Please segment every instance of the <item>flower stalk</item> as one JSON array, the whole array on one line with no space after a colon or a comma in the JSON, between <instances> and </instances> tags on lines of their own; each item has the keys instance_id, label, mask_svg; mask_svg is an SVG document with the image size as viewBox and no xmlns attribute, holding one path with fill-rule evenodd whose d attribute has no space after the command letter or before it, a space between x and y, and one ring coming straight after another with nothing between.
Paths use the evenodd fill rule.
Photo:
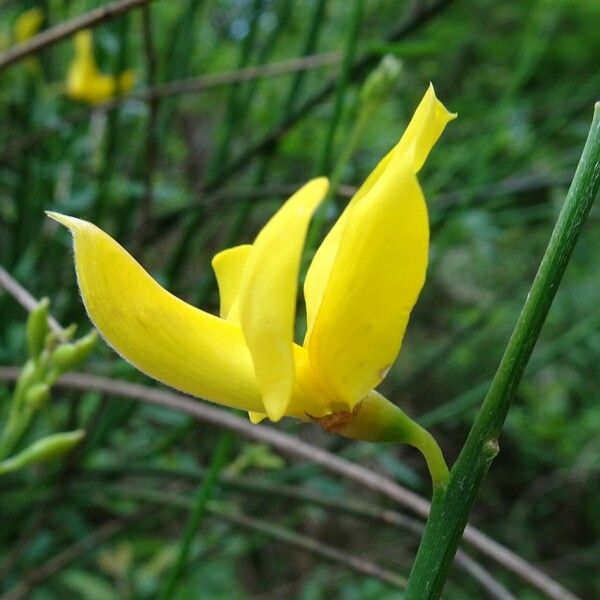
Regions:
<instances>
[{"instance_id":1,"label":"flower stalk","mask_svg":"<svg viewBox=\"0 0 600 600\"><path fill-rule=\"evenodd\" d=\"M440 597L448 572L482 481L499 450L498 440L514 393L522 377L582 228L600 186L600 101L595 106L594 115L586 143L570 188L537 273L486 397L461 453L451 471L447 486L443 493L434 495L430 516L410 575L404 600L434 600Z\"/></svg>"}]
</instances>

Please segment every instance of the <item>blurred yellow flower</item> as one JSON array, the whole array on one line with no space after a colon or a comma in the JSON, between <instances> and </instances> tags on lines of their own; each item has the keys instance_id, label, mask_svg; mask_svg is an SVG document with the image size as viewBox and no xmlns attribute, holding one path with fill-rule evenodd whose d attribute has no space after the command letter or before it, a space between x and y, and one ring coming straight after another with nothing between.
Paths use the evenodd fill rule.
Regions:
<instances>
[{"instance_id":1,"label":"blurred yellow flower","mask_svg":"<svg viewBox=\"0 0 600 600\"><path fill-rule=\"evenodd\" d=\"M168 385L198 397L249 412L253 423L267 416L275 422L283 416L318 420L325 428L353 438L382 441L403 441L421 448L431 442L430 436L406 417L402 411L374 390L387 374L399 351L409 316L425 280L429 234L427 208L416 176L447 123L456 116L447 111L430 86L401 139L363 183L318 249L308 271L304 287L307 315L307 332L302 346L293 342L299 267L307 229L313 213L328 192L328 180L317 177L298 190L260 231L253 244L234 247L217 254L212 261L220 292L220 318L188 304L166 291L112 238L89 222L55 213L48 215L68 227L73 235L78 284L89 316L105 339L116 351L142 371Z\"/></svg>"},{"instance_id":2,"label":"blurred yellow flower","mask_svg":"<svg viewBox=\"0 0 600 600\"><path fill-rule=\"evenodd\" d=\"M66 85L66 92L68 96L75 100L91 104L97 104L107 101L117 95L127 93L132 87L135 79L133 70L126 70L117 77L101 73L98 68L93 54L93 38L90 30L81 30L75 36L75 56L68 70Z\"/></svg>"},{"instance_id":3,"label":"blurred yellow flower","mask_svg":"<svg viewBox=\"0 0 600 600\"><path fill-rule=\"evenodd\" d=\"M13 42L19 44L25 42L34 36L40 29L44 20L44 14L42 10L36 7L25 11L18 16L14 24L12 34ZM34 75L41 74L39 62L36 57L30 57L24 61L24 65L29 73ZM0 47L5 46L0 39Z\"/></svg>"},{"instance_id":4,"label":"blurred yellow flower","mask_svg":"<svg viewBox=\"0 0 600 600\"><path fill-rule=\"evenodd\" d=\"M36 7L25 11L19 15L15 22L13 30L14 34L14 38L17 43L21 43L26 41L35 35L40 29L44 19L44 14L42 10Z\"/></svg>"}]
</instances>

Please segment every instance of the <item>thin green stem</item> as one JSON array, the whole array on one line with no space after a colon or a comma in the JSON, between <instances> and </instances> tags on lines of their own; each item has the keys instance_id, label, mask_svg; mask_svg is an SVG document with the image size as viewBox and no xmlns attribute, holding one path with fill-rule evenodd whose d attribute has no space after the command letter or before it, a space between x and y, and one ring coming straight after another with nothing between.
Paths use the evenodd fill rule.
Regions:
<instances>
[{"instance_id":1,"label":"thin green stem","mask_svg":"<svg viewBox=\"0 0 600 600\"><path fill-rule=\"evenodd\" d=\"M164 600L172 598L180 578L185 568L188 558L191 545L202 519L206 513L207 504L227 458L232 439L230 431L221 434L210 465L193 501L193 508L182 539L177 560L160 597Z\"/></svg>"},{"instance_id":2,"label":"thin green stem","mask_svg":"<svg viewBox=\"0 0 600 600\"><path fill-rule=\"evenodd\" d=\"M240 121L245 113L246 109L241 93L240 84L231 85L223 122L223 131L208 167L208 179L216 176L222 166L227 160L229 156L232 142ZM250 64L259 31L259 19L263 6L263 0L253 0L249 22L249 30L241 45L237 69L243 69Z\"/></svg>"},{"instance_id":3,"label":"thin green stem","mask_svg":"<svg viewBox=\"0 0 600 600\"><path fill-rule=\"evenodd\" d=\"M328 173L331 169L331 161L335 135L341 118L343 108L355 54L357 40L362 20L363 8L363 0L354 0L353 9L351 14L343 61L340 75L337 83L333 111L329 124L322 153L320 157L317 169L318 174Z\"/></svg>"},{"instance_id":4,"label":"thin green stem","mask_svg":"<svg viewBox=\"0 0 600 600\"><path fill-rule=\"evenodd\" d=\"M445 492L434 497L428 522L410 576L404 600L433 600L439 597L476 496L484 477L499 449L498 439L514 393L521 379L543 325L584 223L600 186L600 103L596 103L594 114L588 137L571 186L528 296L483 404L459 457L451 472Z\"/></svg>"},{"instance_id":5,"label":"thin green stem","mask_svg":"<svg viewBox=\"0 0 600 600\"><path fill-rule=\"evenodd\" d=\"M97 174L97 186L96 197L91 214L91 221L101 224L109 210L111 202L111 184L116 163L116 151L121 135L121 111L119 107L109 113L103 141L104 145L101 164ZM124 70L128 59L128 49L129 19L125 18L120 21L115 29L118 35L120 47L117 59L111 72L119 82L118 75ZM117 95L122 94L119 89Z\"/></svg>"},{"instance_id":6,"label":"thin green stem","mask_svg":"<svg viewBox=\"0 0 600 600\"><path fill-rule=\"evenodd\" d=\"M411 439L408 443L419 450L425 458L432 481L433 487L433 495L444 489L448 479L449 473L443 454L433 435L426 430L415 423L413 434Z\"/></svg>"},{"instance_id":7,"label":"thin green stem","mask_svg":"<svg viewBox=\"0 0 600 600\"><path fill-rule=\"evenodd\" d=\"M225 111L221 136L213 153L207 171L207 179L210 180L218 176L219 171L228 159L232 143L242 115L247 110L242 104L240 93L241 83L237 83L231 86ZM167 280L173 283L177 281L183 269L190 246L198 229L198 213L189 217L183 226L182 234L171 255L167 269ZM249 31L241 46L238 61L236 68L241 70L250 64L259 31L259 19L263 5L263 0L253 0L249 24Z\"/></svg>"},{"instance_id":8,"label":"thin green stem","mask_svg":"<svg viewBox=\"0 0 600 600\"><path fill-rule=\"evenodd\" d=\"M325 21L324 17L325 7L327 0L317 0L312 14L310 23L302 51L300 55L304 57L308 56L314 52L317 46L318 40ZM306 78L306 72L301 71L296 73L289 88L282 115L283 122L288 118L295 106L301 92L303 84Z\"/></svg>"},{"instance_id":9,"label":"thin green stem","mask_svg":"<svg viewBox=\"0 0 600 600\"><path fill-rule=\"evenodd\" d=\"M359 142L362 134L369 121L373 108L373 104L369 102L359 104L359 109L357 117L354 122L353 126L340 150L337 158L331 171L330 180L330 186L327 199L316 212L311 223L307 237L305 253L302 268L303 277L304 277L318 245L323 230L326 224L326 208L328 204L334 200L339 187L344 170Z\"/></svg>"}]
</instances>

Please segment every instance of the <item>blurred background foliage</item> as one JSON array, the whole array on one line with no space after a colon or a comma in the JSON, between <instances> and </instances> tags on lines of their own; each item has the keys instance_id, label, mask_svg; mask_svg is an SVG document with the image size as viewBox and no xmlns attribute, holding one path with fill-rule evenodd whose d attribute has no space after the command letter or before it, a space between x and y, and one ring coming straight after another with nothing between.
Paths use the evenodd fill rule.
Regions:
<instances>
[{"instance_id":1,"label":"blurred background foliage","mask_svg":"<svg viewBox=\"0 0 600 600\"><path fill-rule=\"evenodd\" d=\"M360 84L385 54L394 55L403 65L397 85L368 122L343 168L337 197L322 218L331 223L351 193L399 136L430 80L447 106L458 113L420 175L430 209L432 241L428 281L414 313L402 351L382 390L433 431L451 462L457 456L525 297L575 167L600 89L600 4L595 0L447 1L336 0L157 0L94 28L95 57L105 74L135 69L134 94L98 107L80 104L65 96L65 76L74 52L70 38L0 72L0 264L37 297L48 296L58 322L89 328L76 288L68 237L44 217L44 208L90 219L111 233L175 294L215 312L218 298L209 260L219 248L251 241L261 224L297 186L316 174L330 175L349 142L359 111ZM26 597L156 598L177 557L190 499L219 437L218 429L167 410L93 392L83 393L57 389L32 432L86 429L86 439L68 458L7 476L0 481L0 567L4 592L31 576L32 571L75 548L73 557L26 592ZM508 419L499 455L483 488L472 522L585 598L600 598L600 477L600 311L598 208L594 208ZM249 484L216 486L211 512L192 542L188 566L176 591L177 598L351 598L398 598L394 585L361 575L269 535L265 522L344 550L405 576L419 536L282 493L283 486L320 492L340 505L356 500L388 508L394 505L351 483L237 438L224 473ZM358 461L427 497L428 480L421 457L411 449L357 444L325 435L311 426L285 423L279 426L309 442ZM102 5L94 0L0 1L0 47L9 48L17 15L32 7L42 8L47 28ZM269 68L254 79L164 94L166 84L305 56L319 55L307 70L274 75ZM0 290L0 365L21 365L26 358L25 312L13 298ZM151 384L101 343L85 367L88 372ZM455 568L447 585L446 598L487 598L489 593ZM480 560L518 599L544 597L488 559ZM239 510L259 524L254 528L223 518L223 510ZM168 503L153 504L139 495L169 490ZM0 382L1 410L5 410L13 384ZM266 481L276 490L259 491Z\"/></svg>"}]
</instances>

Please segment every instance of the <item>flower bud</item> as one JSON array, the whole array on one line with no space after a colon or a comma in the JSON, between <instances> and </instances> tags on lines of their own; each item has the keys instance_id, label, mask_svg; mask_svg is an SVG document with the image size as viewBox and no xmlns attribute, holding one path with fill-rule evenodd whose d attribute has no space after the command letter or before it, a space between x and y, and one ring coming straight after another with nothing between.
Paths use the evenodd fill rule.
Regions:
<instances>
[{"instance_id":1,"label":"flower bud","mask_svg":"<svg viewBox=\"0 0 600 600\"><path fill-rule=\"evenodd\" d=\"M42 25L44 20L44 12L39 8L32 8L21 13L15 22L13 30L16 43L22 43L33 37L38 32Z\"/></svg>"},{"instance_id":2,"label":"flower bud","mask_svg":"<svg viewBox=\"0 0 600 600\"><path fill-rule=\"evenodd\" d=\"M38 410L48 399L50 395L50 387L45 383L36 383L29 388L25 394L25 402L34 410Z\"/></svg>"},{"instance_id":3,"label":"flower bud","mask_svg":"<svg viewBox=\"0 0 600 600\"><path fill-rule=\"evenodd\" d=\"M98 334L95 330L91 330L90 332L75 342L74 343L77 352L76 357L77 362L72 368L79 365L86 360L94 348L98 338Z\"/></svg>"},{"instance_id":4,"label":"flower bud","mask_svg":"<svg viewBox=\"0 0 600 600\"><path fill-rule=\"evenodd\" d=\"M385 100L391 93L399 78L402 68L402 64L400 60L391 55L385 55L379 64L369 75L366 79L360 92L360 101L365 104L372 103L379 104Z\"/></svg>"},{"instance_id":5,"label":"flower bud","mask_svg":"<svg viewBox=\"0 0 600 600\"><path fill-rule=\"evenodd\" d=\"M81 441L85 434L85 430L77 430L70 432L66 432L50 435L35 442L21 452L10 458L0 462L0 475L2 475L16 471L30 465L48 461L61 456L69 452Z\"/></svg>"},{"instance_id":6,"label":"flower bud","mask_svg":"<svg viewBox=\"0 0 600 600\"><path fill-rule=\"evenodd\" d=\"M48 324L48 316L49 302L48 298L43 298L30 313L27 322L27 338L29 354L34 360L38 359L45 345L46 337L49 331Z\"/></svg>"},{"instance_id":7,"label":"flower bud","mask_svg":"<svg viewBox=\"0 0 600 600\"><path fill-rule=\"evenodd\" d=\"M68 370L76 361L76 349L74 343L62 343L52 353L50 357L50 363L56 372L62 373Z\"/></svg>"},{"instance_id":8,"label":"flower bud","mask_svg":"<svg viewBox=\"0 0 600 600\"><path fill-rule=\"evenodd\" d=\"M91 352L97 340L97 334L93 329L85 336L74 342L61 344L53 351L50 357L50 363L53 368L54 375L57 376L67 371L75 368L85 360Z\"/></svg>"}]
</instances>

